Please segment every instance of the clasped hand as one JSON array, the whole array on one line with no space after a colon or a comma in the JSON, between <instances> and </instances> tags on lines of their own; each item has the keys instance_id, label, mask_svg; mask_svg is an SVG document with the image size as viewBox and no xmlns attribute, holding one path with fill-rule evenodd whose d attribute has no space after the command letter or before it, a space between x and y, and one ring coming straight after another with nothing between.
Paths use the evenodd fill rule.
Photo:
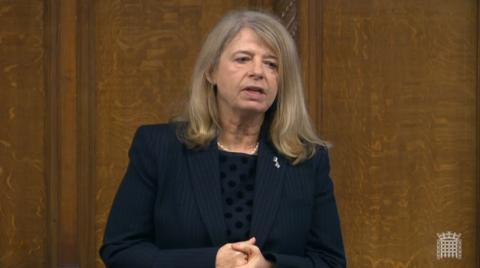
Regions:
<instances>
[{"instance_id":1,"label":"clasped hand","mask_svg":"<svg viewBox=\"0 0 480 268\"><path fill-rule=\"evenodd\" d=\"M270 262L265 259L260 250L255 244L256 241L254 237L246 241L244 241L233 243L228 243L222 246L218 251L216 257L216 268L271 268L274 266Z\"/></svg>"}]
</instances>

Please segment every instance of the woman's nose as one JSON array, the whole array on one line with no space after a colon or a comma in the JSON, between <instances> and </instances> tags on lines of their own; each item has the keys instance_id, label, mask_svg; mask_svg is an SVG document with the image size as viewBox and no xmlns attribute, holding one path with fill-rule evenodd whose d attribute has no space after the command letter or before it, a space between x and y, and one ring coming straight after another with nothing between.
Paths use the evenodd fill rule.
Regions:
<instances>
[{"instance_id":1,"label":"woman's nose","mask_svg":"<svg viewBox=\"0 0 480 268\"><path fill-rule=\"evenodd\" d=\"M250 73L250 77L257 79L263 79L264 77L264 67L262 62L260 61L255 61L255 59L252 63Z\"/></svg>"}]
</instances>

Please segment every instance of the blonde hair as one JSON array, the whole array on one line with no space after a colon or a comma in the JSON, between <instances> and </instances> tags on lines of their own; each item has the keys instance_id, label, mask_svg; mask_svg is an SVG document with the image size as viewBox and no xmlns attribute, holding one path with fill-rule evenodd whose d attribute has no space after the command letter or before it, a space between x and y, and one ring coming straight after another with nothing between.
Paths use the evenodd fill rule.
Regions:
<instances>
[{"instance_id":1,"label":"blonde hair","mask_svg":"<svg viewBox=\"0 0 480 268\"><path fill-rule=\"evenodd\" d=\"M235 11L222 18L209 34L201 50L193 71L190 92L190 97L185 114L176 120L187 122L177 132L180 139L190 148L206 147L216 136L220 127L214 85L209 82L207 78L217 66L221 55L225 47L236 35L242 28L248 28L254 31L273 51L279 59L279 74L278 93L275 101L267 112L264 120L269 120L268 138L279 153L291 160L293 164L297 164L313 156L320 145L326 147L326 143L318 138L315 132L306 108L303 92L303 86L300 71L300 64L295 44L289 33L275 16L257 11Z\"/></svg>"}]
</instances>

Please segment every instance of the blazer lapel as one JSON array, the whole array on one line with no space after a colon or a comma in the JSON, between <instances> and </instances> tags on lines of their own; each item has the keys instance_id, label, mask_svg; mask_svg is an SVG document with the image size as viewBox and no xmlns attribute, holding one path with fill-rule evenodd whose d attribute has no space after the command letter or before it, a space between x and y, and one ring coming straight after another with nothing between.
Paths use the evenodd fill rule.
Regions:
<instances>
[{"instance_id":1,"label":"blazer lapel","mask_svg":"<svg viewBox=\"0 0 480 268\"><path fill-rule=\"evenodd\" d=\"M221 187L219 179L218 149L217 149L215 139L206 150L201 150L195 151L191 150L187 151L189 170L192 181L194 194L202 217L212 241L215 246L223 246L226 242L226 229L223 212L221 193Z\"/></svg>"},{"instance_id":2,"label":"blazer lapel","mask_svg":"<svg viewBox=\"0 0 480 268\"><path fill-rule=\"evenodd\" d=\"M281 190L283 184L283 180L285 176L285 171L288 163L274 151L270 145L264 139L260 144L257 162L257 172L255 180L255 190L253 208L253 213L251 227L251 235L256 237L257 242L257 246L262 247L265 242L274 220L280 202Z\"/></svg>"}]
</instances>

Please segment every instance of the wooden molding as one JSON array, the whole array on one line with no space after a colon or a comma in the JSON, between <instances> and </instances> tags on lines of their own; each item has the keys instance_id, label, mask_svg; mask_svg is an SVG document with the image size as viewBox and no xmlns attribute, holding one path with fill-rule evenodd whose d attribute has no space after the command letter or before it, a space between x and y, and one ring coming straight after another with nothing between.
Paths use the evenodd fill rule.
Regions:
<instances>
[{"instance_id":1,"label":"wooden molding","mask_svg":"<svg viewBox=\"0 0 480 268\"><path fill-rule=\"evenodd\" d=\"M480 267L480 254L478 254L480 247L480 190L480 0L477 0L477 12L476 16L477 22L477 29L476 44L477 48L476 63L477 72L476 87L476 142L476 173L477 191L476 198L477 196L476 225L476 244L475 246L477 254L476 255L476 267Z\"/></svg>"},{"instance_id":2,"label":"wooden molding","mask_svg":"<svg viewBox=\"0 0 480 268\"><path fill-rule=\"evenodd\" d=\"M58 50L58 0L50 0L45 2L44 24L45 28L44 42L46 47L45 64L45 81L46 101L45 138L46 168L45 173L45 177L47 196L47 246L48 258L46 262L48 267L58 267L58 237L57 233L58 223L58 182L59 178L58 169L59 163L58 132L59 124L57 115L58 107L58 85L57 62L57 56L55 52Z\"/></svg>"},{"instance_id":3,"label":"wooden molding","mask_svg":"<svg viewBox=\"0 0 480 268\"><path fill-rule=\"evenodd\" d=\"M284 23L284 24L294 39L298 38L297 37L298 27L298 23L297 8L298 4L297 1L293 0L288 0L286 1L276 1L273 5L273 9L274 13L280 17Z\"/></svg>"},{"instance_id":4,"label":"wooden molding","mask_svg":"<svg viewBox=\"0 0 480 268\"><path fill-rule=\"evenodd\" d=\"M77 160L77 151L76 142L78 138L78 124L76 118L78 109L76 101L77 79L76 44L77 37L76 32L78 21L76 17L77 13L77 8L76 1L59 1L58 32L57 71L58 69L58 100L59 134L58 138L59 146L59 201L58 206L59 210L58 241L58 262L59 267L66 267L77 266L79 261L78 250L78 182L76 174L77 168L75 164Z\"/></svg>"},{"instance_id":5,"label":"wooden molding","mask_svg":"<svg viewBox=\"0 0 480 268\"><path fill-rule=\"evenodd\" d=\"M95 86L95 8L93 0L77 1L77 15L79 23L77 25L77 74L78 78L77 83L77 104L78 110L77 115L78 129L77 152L78 153L77 164L78 198L78 223L79 261L80 267L95 267L96 248L95 243L95 130L96 91Z\"/></svg>"},{"instance_id":6,"label":"wooden molding","mask_svg":"<svg viewBox=\"0 0 480 268\"><path fill-rule=\"evenodd\" d=\"M322 129L323 116L322 109L322 94L323 74L322 70L323 54L323 14L322 1L308 0L298 2L298 29L298 35L297 40L299 49L300 59L302 63L305 86L305 92L307 104L311 118L318 130Z\"/></svg>"},{"instance_id":7,"label":"wooden molding","mask_svg":"<svg viewBox=\"0 0 480 268\"><path fill-rule=\"evenodd\" d=\"M94 6L93 1L66 1L50 0L45 2L45 11L44 20L46 28L44 38L46 46L45 75L45 82L47 105L45 150L46 154L46 182L48 201L47 215L48 223L47 245L48 251L47 267L94 267L96 254L95 241L95 191L94 187L95 163L95 57Z\"/></svg>"}]
</instances>

